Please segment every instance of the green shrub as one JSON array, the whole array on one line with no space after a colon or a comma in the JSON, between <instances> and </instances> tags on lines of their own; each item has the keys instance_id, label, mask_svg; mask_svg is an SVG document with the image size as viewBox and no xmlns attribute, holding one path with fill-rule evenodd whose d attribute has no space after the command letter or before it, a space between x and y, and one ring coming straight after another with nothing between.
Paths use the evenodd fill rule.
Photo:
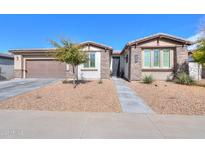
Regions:
<instances>
[{"instance_id":1,"label":"green shrub","mask_svg":"<svg viewBox=\"0 0 205 154\"><path fill-rule=\"evenodd\" d=\"M154 81L153 77L150 75L147 76L146 74L143 78L143 83L150 84Z\"/></svg>"},{"instance_id":2,"label":"green shrub","mask_svg":"<svg viewBox=\"0 0 205 154\"><path fill-rule=\"evenodd\" d=\"M187 73L183 72L178 74L177 73L176 79L176 83L181 84L187 85L191 85L195 84L195 82L192 77L190 77Z\"/></svg>"}]
</instances>

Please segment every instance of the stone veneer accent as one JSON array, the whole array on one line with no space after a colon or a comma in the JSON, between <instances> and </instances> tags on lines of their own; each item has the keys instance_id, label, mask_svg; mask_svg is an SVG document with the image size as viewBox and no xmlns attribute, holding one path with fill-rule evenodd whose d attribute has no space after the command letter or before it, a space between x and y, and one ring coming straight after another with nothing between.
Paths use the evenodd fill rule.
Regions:
<instances>
[{"instance_id":1,"label":"stone veneer accent","mask_svg":"<svg viewBox=\"0 0 205 154\"><path fill-rule=\"evenodd\" d=\"M107 50L103 50L101 53L101 79L109 79L110 77L110 70L109 66L110 62L110 52Z\"/></svg>"},{"instance_id":2,"label":"stone veneer accent","mask_svg":"<svg viewBox=\"0 0 205 154\"><path fill-rule=\"evenodd\" d=\"M140 47L132 47L131 50L131 64L130 75L130 79L128 79L132 81L135 80L141 80L142 72L141 67L142 69L141 65L142 61L141 59L142 55L142 51ZM135 61L136 60L138 61Z\"/></svg>"},{"instance_id":3,"label":"stone veneer accent","mask_svg":"<svg viewBox=\"0 0 205 154\"><path fill-rule=\"evenodd\" d=\"M176 54L177 64L181 65L186 61L188 57L188 53L186 49L186 46L182 47L183 46L177 46L176 49Z\"/></svg>"},{"instance_id":4,"label":"stone veneer accent","mask_svg":"<svg viewBox=\"0 0 205 154\"><path fill-rule=\"evenodd\" d=\"M185 45L184 47L182 46L177 46L176 49L175 58L176 58L174 63L175 65L175 71L188 71L187 69L187 65L186 61L188 58L188 53Z\"/></svg>"},{"instance_id":5,"label":"stone veneer accent","mask_svg":"<svg viewBox=\"0 0 205 154\"><path fill-rule=\"evenodd\" d=\"M14 70L14 78L23 78L23 70Z\"/></svg>"}]
</instances>

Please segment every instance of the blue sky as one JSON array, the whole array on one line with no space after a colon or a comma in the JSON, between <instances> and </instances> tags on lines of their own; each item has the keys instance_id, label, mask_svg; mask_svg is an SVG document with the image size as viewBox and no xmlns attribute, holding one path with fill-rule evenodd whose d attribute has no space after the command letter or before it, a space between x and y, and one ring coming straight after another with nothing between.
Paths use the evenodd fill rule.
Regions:
<instances>
[{"instance_id":1,"label":"blue sky","mask_svg":"<svg viewBox=\"0 0 205 154\"><path fill-rule=\"evenodd\" d=\"M194 35L198 32L200 23L203 18L204 20L204 15L0 15L0 52L5 52L10 49L21 48L38 48L51 47L48 41L50 39L58 40L60 37L69 38L76 42L90 40L105 44L111 46L115 49L122 49L125 44L130 41L156 33L161 32L179 36L181 37L188 38Z\"/></svg>"}]
</instances>

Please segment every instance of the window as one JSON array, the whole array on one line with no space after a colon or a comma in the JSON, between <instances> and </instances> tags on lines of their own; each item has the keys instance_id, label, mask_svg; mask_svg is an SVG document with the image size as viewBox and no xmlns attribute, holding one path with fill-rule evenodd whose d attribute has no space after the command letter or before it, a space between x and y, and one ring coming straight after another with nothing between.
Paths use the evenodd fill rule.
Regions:
<instances>
[{"instance_id":1,"label":"window","mask_svg":"<svg viewBox=\"0 0 205 154\"><path fill-rule=\"evenodd\" d=\"M84 63L84 68L95 68L95 53L88 53L88 57L89 59L87 63Z\"/></svg>"},{"instance_id":2,"label":"window","mask_svg":"<svg viewBox=\"0 0 205 154\"><path fill-rule=\"evenodd\" d=\"M90 55L90 67L95 67L95 55L96 54L92 53Z\"/></svg>"},{"instance_id":3,"label":"window","mask_svg":"<svg viewBox=\"0 0 205 154\"><path fill-rule=\"evenodd\" d=\"M171 68L172 66L171 60L173 57L173 56L171 51L173 50L167 49L145 49L143 52L143 67L146 68Z\"/></svg>"},{"instance_id":4,"label":"window","mask_svg":"<svg viewBox=\"0 0 205 154\"><path fill-rule=\"evenodd\" d=\"M149 50L145 50L144 53L144 67L151 67L151 51Z\"/></svg>"},{"instance_id":5,"label":"window","mask_svg":"<svg viewBox=\"0 0 205 154\"><path fill-rule=\"evenodd\" d=\"M154 50L154 54L153 59L154 57L153 62L154 60L153 65L155 67L159 67L160 65L160 50Z\"/></svg>"},{"instance_id":6,"label":"window","mask_svg":"<svg viewBox=\"0 0 205 154\"><path fill-rule=\"evenodd\" d=\"M170 51L166 49L164 50L163 51L163 67L170 67Z\"/></svg>"}]
</instances>

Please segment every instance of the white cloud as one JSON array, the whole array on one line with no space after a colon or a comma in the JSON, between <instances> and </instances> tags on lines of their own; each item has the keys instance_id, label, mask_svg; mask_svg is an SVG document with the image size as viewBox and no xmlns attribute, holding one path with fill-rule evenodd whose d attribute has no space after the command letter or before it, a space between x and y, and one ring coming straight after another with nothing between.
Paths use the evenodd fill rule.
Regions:
<instances>
[{"instance_id":1,"label":"white cloud","mask_svg":"<svg viewBox=\"0 0 205 154\"><path fill-rule=\"evenodd\" d=\"M188 38L188 40L192 41L193 42L196 44L194 44L192 45L187 48L189 50L195 50L197 46L197 43L195 43L195 42L201 38L205 38L204 32L199 32L201 33L198 33Z\"/></svg>"},{"instance_id":2,"label":"white cloud","mask_svg":"<svg viewBox=\"0 0 205 154\"><path fill-rule=\"evenodd\" d=\"M201 33L198 33L188 38L188 40L195 42L199 39L204 37L204 33L203 32L199 32Z\"/></svg>"}]
</instances>

